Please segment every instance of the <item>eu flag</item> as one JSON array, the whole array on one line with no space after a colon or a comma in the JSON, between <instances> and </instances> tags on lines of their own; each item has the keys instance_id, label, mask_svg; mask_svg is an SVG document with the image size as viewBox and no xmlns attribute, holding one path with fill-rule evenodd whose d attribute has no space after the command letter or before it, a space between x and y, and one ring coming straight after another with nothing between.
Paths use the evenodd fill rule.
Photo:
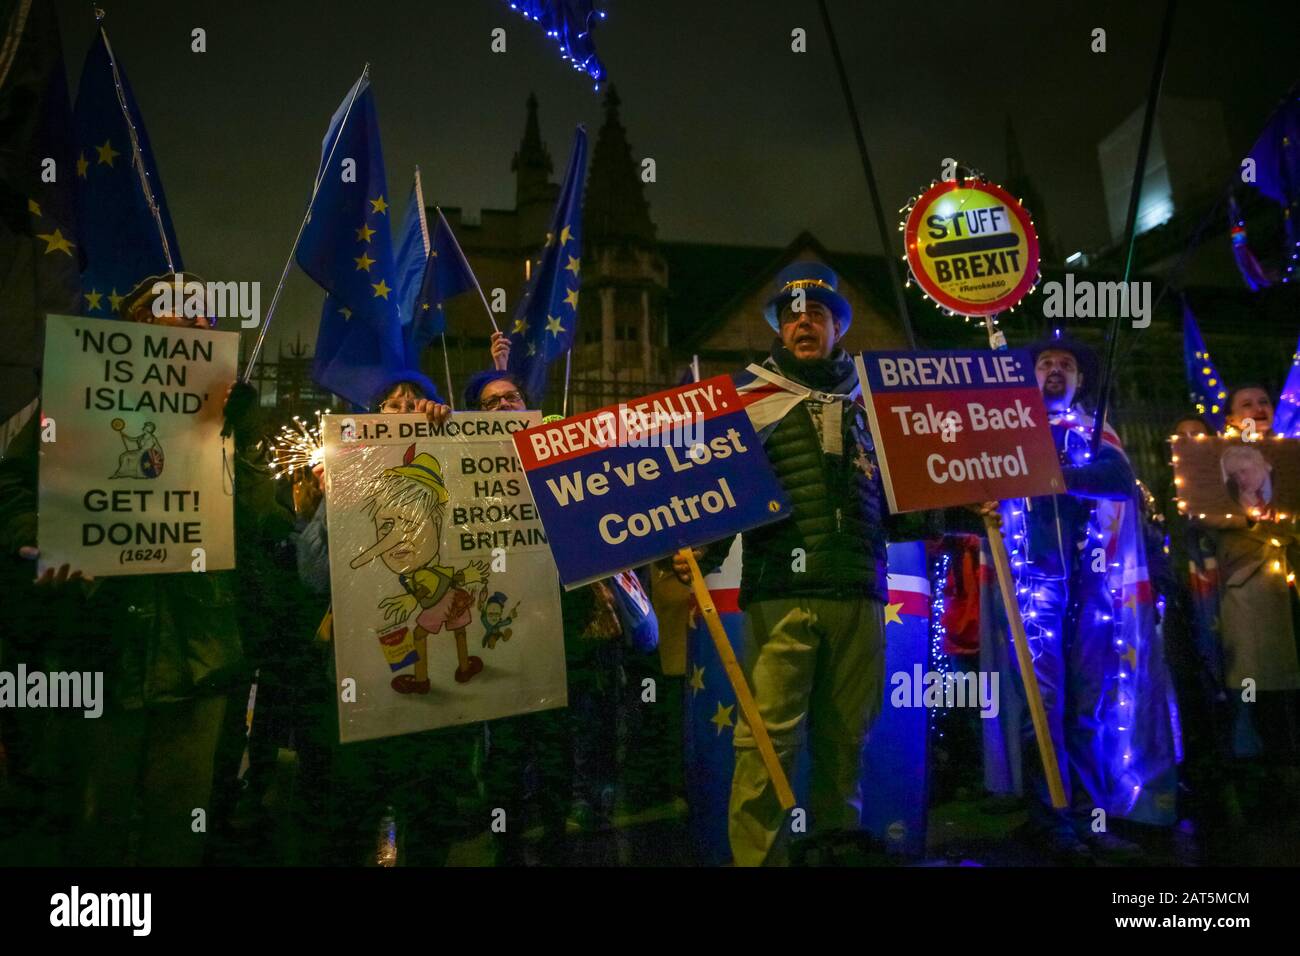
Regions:
<instances>
[{"instance_id":1,"label":"eu flag","mask_svg":"<svg viewBox=\"0 0 1300 956\"><path fill-rule=\"evenodd\" d=\"M585 127L580 125L576 129L570 159L541 257L527 289L516 310L511 337L510 370L520 376L534 408L540 406L545 391L548 369L551 362L571 348L576 335L582 247L581 236L582 193L586 163L587 143Z\"/></svg>"},{"instance_id":2,"label":"eu flag","mask_svg":"<svg viewBox=\"0 0 1300 956\"><path fill-rule=\"evenodd\" d=\"M1216 432L1222 432L1225 425L1226 402L1228 391L1211 358L1195 317L1188 304L1184 299L1184 348L1185 368L1190 397L1198 412Z\"/></svg>"},{"instance_id":3,"label":"eu flag","mask_svg":"<svg viewBox=\"0 0 1300 956\"><path fill-rule=\"evenodd\" d=\"M1300 438L1300 341L1298 341L1289 372L1284 384L1277 406L1273 428L1276 434L1292 438Z\"/></svg>"},{"instance_id":4,"label":"eu flag","mask_svg":"<svg viewBox=\"0 0 1300 956\"><path fill-rule=\"evenodd\" d=\"M364 408L370 405L385 386L406 378L427 383L417 370L408 368L400 320L385 173L376 111L367 75L363 74L333 116L323 142L315 198L295 256L301 269L328 292L318 331L312 377L322 387Z\"/></svg>"},{"instance_id":5,"label":"eu flag","mask_svg":"<svg viewBox=\"0 0 1300 956\"><path fill-rule=\"evenodd\" d=\"M75 215L85 261L82 273L83 306L86 316L115 317L122 297L147 277L184 269L147 132L123 68L114 61L105 30L101 29L85 61L74 110L75 158Z\"/></svg>"},{"instance_id":6,"label":"eu flag","mask_svg":"<svg viewBox=\"0 0 1300 956\"><path fill-rule=\"evenodd\" d=\"M411 330L411 347L417 355L437 336L446 331L446 320L443 308L447 300L477 287L473 272L448 223L439 208L422 283L415 307Z\"/></svg>"},{"instance_id":7,"label":"eu flag","mask_svg":"<svg viewBox=\"0 0 1300 956\"><path fill-rule=\"evenodd\" d=\"M397 247L395 274L401 322L404 328L410 327L423 279L430 248L430 242L425 213L420 172L417 166Z\"/></svg>"}]
</instances>

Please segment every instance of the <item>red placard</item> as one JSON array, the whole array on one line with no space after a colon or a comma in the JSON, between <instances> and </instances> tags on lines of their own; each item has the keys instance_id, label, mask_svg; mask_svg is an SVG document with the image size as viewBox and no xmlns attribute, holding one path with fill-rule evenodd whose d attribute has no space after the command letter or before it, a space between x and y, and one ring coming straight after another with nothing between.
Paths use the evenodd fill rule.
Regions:
<instances>
[{"instance_id":1,"label":"red placard","mask_svg":"<svg viewBox=\"0 0 1300 956\"><path fill-rule=\"evenodd\" d=\"M902 512L1062 493L1065 487L1046 412L1027 351L920 351L916 352L867 352L856 359L890 510Z\"/></svg>"}]
</instances>

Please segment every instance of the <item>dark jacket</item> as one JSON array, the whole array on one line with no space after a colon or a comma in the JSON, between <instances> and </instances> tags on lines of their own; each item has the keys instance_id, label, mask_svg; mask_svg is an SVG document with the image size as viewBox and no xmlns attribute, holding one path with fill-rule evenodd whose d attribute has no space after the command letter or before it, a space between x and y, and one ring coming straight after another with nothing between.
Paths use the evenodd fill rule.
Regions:
<instances>
[{"instance_id":1,"label":"dark jacket","mask_svg":"<svg viewBox=\"0 0 1300 956\"><path fill-rule=\"evenodd\" d=\"M223 692L244 675L245 663L237 615L236 571L112 577L72 584L55 591L38 589L32 584L36 563L17 557L19 547L37 543L38 413L14 440L0 464L0 577L7 595L0 616L14 658L48 670L103 670L108 706L131 709ZM251 530L279 531L288 526L260 484L266 474L237 461L236 523L250 547Z\"/></svg>"},{"instance_id":2,"label":"dark jacket","mask_svg":"<svg viewBox=\"0 0 1300 956\"><path fill-rule=\"evenodd\" d=\"M744 532L740 604L778 597L887 598L886 507L872 440L862 407L845 399L841 404L841 456L824 453L806 400L791 411L763 438L764 450L792 504L788 518ZM828 360L800 362L777 341L763 365L786 378L816 390L838 394L849 393L857 381L850 357L838 348ZM701 568L706 574L720 565L730 545L729 540L709 546Z\"/></svg>"}]
</instances>

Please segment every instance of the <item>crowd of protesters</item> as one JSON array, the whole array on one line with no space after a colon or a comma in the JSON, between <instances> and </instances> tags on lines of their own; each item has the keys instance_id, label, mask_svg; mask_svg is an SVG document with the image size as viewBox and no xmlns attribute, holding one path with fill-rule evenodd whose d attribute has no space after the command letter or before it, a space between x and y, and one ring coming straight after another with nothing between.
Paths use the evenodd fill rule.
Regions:
<instances>
[{"instance_id":1,"label":"crowd of protesters","mask_svg":"<svg viewBox=\"0 0 1300 956\"><path fill-rule=\"evenodd\" d=\"M628 742L643 729L632 687L656 666L633 649L608 582L562 592L561 612L570 702L566 708L346 745L338 742L328 549L328 501L319 470L289 484L271 479L256 392L237 384L225 398L225 430L235 447L237 567L232 571L92 579L66 564L35 577L39 412L6 448L0 467L1 660L50 671L103 672L108 704L98 721L61 711L0 711L8 819L41 839L27 863L166 865L240 862L240 834L257 825L288 749L297 761L292 785L279 803L296 833L296 849L278 863L444 865L456 844L487 835L496 865L573 863L571 832L610 826L621 794L640 789L643 802L678 796L680 746L662 739ZM888 515L850 359L838 343L852 318L831 270L803 263L782 276L766 316L776 336L763 369L799 399L762 439L777 476L794 501L791 518L745 534L741 603L749 618L743 666L788 775L805 741L813 753L813 810L823 829L854 831L860 806L861 744L883 697L882 603L887 598L885 541L934 536L934 515L909 523ZM1153 582L1163 601L1161 627L1183 726L1185 809L1230 826L1245 823L1244 792L1257 782L1293 810L1300 788L1296 734L1298 602L1286 574L1269 573L1275 561L1300 565L1300 534L1278 517L1189 518L1176 508L1172 487L1145 517ZM1068 493L1044 499L1028 541L1044 543L1034 587L1054 595L1060 642L1045 688L1063 766L1087 763L1076 751L1072 688L1081 681L1070 646L1087 640L1077 624L1077 568L1052 565L1059 541L1079 535L1097 501L1136 499L1133 472L1114 449L1087 463L1069 460L1068 426L1057 431ZM782 815L749 726L737 724L730 839L738 864L780 861ZM1132 844L1079 827L1077 815L1050 810L1028 731L1025 787L1041 843L1058 863L1134 854ZM1035 347L1040 386L1053 416L1069 416L1095 373L1083 346L1060 340ZM524 384L506 369L510 340L497 333L487 368L466 383L462 408L487 412L521 412L531 405ZM428 378L413 370L383 383L370 412L423 415L437 425L452 413ZM653 576L662 629L685 629L688 571L682 559ZM1227 399L1231 427L1268 435L1274 414L1267 390L1245 385ZM122 319L207 328L205 320L154 313L150 280L122 301ZM1174 423L1180 436L1212 432L1204 420L1191 415ZM717 546L696 552L706 572L719 565L727 549ZM790 553L805 550L807 571L791 573ZM472 677L478 657L466 654L457 673ZM792 309L796 289L806 293L806 306ZM1243 702L1244 679L1258 692Z\"/></svg>"}]
</instances>

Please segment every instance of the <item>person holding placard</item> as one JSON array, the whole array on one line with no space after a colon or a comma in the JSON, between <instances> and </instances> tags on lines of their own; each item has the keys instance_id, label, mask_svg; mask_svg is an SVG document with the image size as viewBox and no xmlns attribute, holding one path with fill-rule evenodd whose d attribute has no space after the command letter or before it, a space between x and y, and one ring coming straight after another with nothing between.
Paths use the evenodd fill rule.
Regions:
<instances>
[{"instance_id":1,"label":"person holding placard","mask_svg":"<svg viewBox=\"0 0 1300 956\"><path fill-rule=\"evenodd\" d=\"M1281 520L1273 508L1273 470L1255 443L1272 438L1274 404L1266 388L1248 383L1231 389L1227 401L1227 425L1244 439L1242 444L1231 446L1219 460L1225 487L1245 512L1227 516L1210 514L1192 521L1213 531L1219 575L1220 623L1224 656L1224 687L1230 699L1241 702L1262 745L1263 757L1279 791L1294 802L1300 790L1300 745L1297 741L1300 680L1300 656L1296 641L1300 604L1287 575L1300 568L1300 535L1293 520Z\"/></svg>"},{"instance_id":2,"label":"person holding placard","mask_svg":"<svg viewBox=\"0 0 1300 956\"><path fill-rule=\"evenodd\" d=\"M0 550L6 587L5 624L24 653L46 671L102 671L105 690L102 717L83 724L81 712L49 712L42 731L41 754L47 768L45 810L64 837L61 863L81 864L191 865L201 861L211 808L214 754L230 695L238 689L245 666L236 595L252 586L244 570L114 577L92 580L66 563L33 579L31 568L40 555L36 540L40 417L38 413L17 437L0 466ZM251 387L235 385L225 399L225 434L235 435L235 522L266 534L251 545L269 549L280 530L287 536L291 520L280 521L246 459L257 401ZM199 330L215 326L206 309L188 306L184 315L156 307L157 287L168 285L170 276L149 277L121 300L122 319ZM133 833L136 816L142 821L139 835Z\"/></svg>"},{"instance_id":3,"label":"person holding placard","mask_svg":"<svg viewBox=\"0 0 1300 956\"><path fill-rule=\"evenodd\" d=\"M494 858L497 865L525 865L527 858L523 839L525 815L531 803L542 832L536 859L545 866L569 863L571 847L566 836L567 820L572 815L582 829L597 820L608 823L613 811L617 719L615 690L620 683L622 627L610 581L599 581L561 594L569 706L562 710L548 710L491 721L487 724L488 751L484 763L484 791L490 805L505 810L504 832L494 833ZM494 335L493 357L496 368L473 374L465 386L465 408L518 413L528 406L527 392L520 378L502 368L509 359L509 339Z\"/></svg>"},{"instance_id":4,"label":"person holding placard","mask_svg":"<svg viewBox=\"0 0 1300 956\"><path fill-rule=\"evenodd\" d=\"M1061 463L1067 494L1001 502L1003 526L1008 530L1017 594L1067 801L1066 809L1053 809L1027 712L1021 728L1021 753L1029 797L1028 837L1064 865L1092 865L1097 854L1118 859L1137 859L1140 847L1115 835L1109 816L1133 816L1172 823L1173 746L1165 692L1168 679L1155 619L1135 477L1117 433L1107 424L1095 457L1092 450L1093 419L1081 407L1082 397L1098 376L1096 355L1088 346L1059 334L1029 346Z\"/></svg>"},{"instance_id":5,"label":"person holding placard","mask_svg":"<svg viewBox=\"0 0 1300 956\"><path fill-rule=\"evenodd\" d=\"M816 833L833 838L861 830L861 760L864 737L883 700L883 602L887 599L886 508L871 437L862 407L854 401L860 387L852 359L838 344L852 322L851 306L838 290L837 274L821 263L797 262L782 270L763 314L777 336L769 357L740 376L759 386L777 386L770 416L753 417L768 458L794 507L789 518L744 532L740 603L748 622L742 667L787 778L792 777L796 754L805 734L812 756L810 817ZM782 834L786 816L747 722L737 719L729 830L736 865L784 863L788 856ZM704 574L721 565L731 540L695 551ZM673 565L682 582L690 581L689 562L679 555Z\"/></svg>"},{"instance_id":6,"label":"person holding placard","mask_svg":"<svg viewBox=\"0 0 1300 956\"><path fill-rule=\"evenodd\" d=\"M306 775L300 790L304 804L299 815L309 836L309 856L315 862L353 866L376 857L376 833L384 841L382 820L391 810L396 824L396 863L405 866L444 866L453 842L468 831L459 804L475 787L468 771L478 735L477 726L460 726L340 745L335 696L339 691L332 648L320 670L328 673L315 696L320 708L314 731L304 743ZM441 402L433 384L418 369L397 370L384 381L371 407L380 414L422 414L435 426L447 421L452 409ZM299 576L310 591L326 599L330 593L328 495L297 538ZM332 639L331 618L327 616L318 633L326 646ZM419 691L417 677L404 674L400 687ZM323 479L323 465L315 466L317 481Z\"/></svg>"}]
</instances>

